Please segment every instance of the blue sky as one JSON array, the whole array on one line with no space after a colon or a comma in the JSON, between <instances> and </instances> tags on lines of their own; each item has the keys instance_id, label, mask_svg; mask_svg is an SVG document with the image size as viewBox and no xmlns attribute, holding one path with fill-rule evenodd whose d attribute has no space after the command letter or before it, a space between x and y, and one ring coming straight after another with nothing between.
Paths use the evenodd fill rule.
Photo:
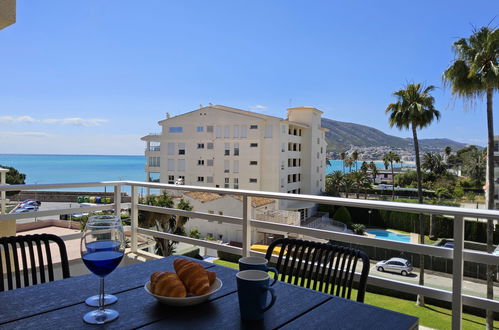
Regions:
<instances>
[{"instance_id":1,"label":"blue sky","mask_svg":"<svg viewBox=\"0 0 499 330\"><path fill-rule=\"evenodd\" d=\"M465 0L426 1L272 1L264 0L242 1L175 1L81 0L37 1L17 0L17 23L0 31L0 153L103 154L143 154L144 145L140 137L159 130L157 123L168 112L173 115L193 110L210 102L284 117L288 106L313 105L323 111L326 118L368 125L397 136L410 137L410 132L390 128L384 110L394 100L390 94L410 82L421 82L437 86L434 96L442 119L419 133L422 138L448 138L467 143L484 144L486 140L486 116L484 103L478 102L475 110L464 111L462 102L453 98L449 90L442 87L441 74L454 58L451 44L460 37L469 36L473 27L487 25L499 12L499 2L495 0L470 2ZM491 25L499 26L498 17Z\"/></svg>"}]
</instances>

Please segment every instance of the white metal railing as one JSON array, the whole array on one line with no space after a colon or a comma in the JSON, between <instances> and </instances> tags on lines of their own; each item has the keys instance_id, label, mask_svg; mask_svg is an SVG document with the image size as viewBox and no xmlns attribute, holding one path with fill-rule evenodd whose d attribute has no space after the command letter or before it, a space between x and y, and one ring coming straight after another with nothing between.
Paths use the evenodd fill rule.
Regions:
<instances>
[{"instance_id":1,"label":"white metal railing","mask_svg":"<svg viewBox=\"0 0 499 330\"><path fill-rule=\"evenodd\" d=\"M110 186L114 187L114 202L111 204L79 208L78 212L89 212L97 210L113 210L118 216L121 209L121 186L131 186L131 251L138 252L137 235L142 234L168 239L246 256L259 253L250 250L252 228L264 229L309 236L320 239L333 240L398 250L402 251L453 259L452 291L433 288L369 275L368 283L373 285L452 302L452 328L461 329L462 309L463 304L475 307L499 312L499 302L489 299L468 295L462 293L463 265L464 260L485 264L498 265L499 257L486 253L468 250L464 251L464 217L491 219L499 219L499 211L492 210L470 209L432 205L425 205L319 196L289 194L283 193L175 185L158 183L127 181L108 181L104 182L69 184L7 185L0 185L0 191L33 190ZM454 218L454 248L452 249L372 238L358 235L256 220L251 218L251 197L260 197L364 208L450 216ZM243 236L242 248L225 245L210 241L196 239L139 227L138 222L138 210L190 217L241 225ZM198 191L242 196L243 206L242 217L236 217L152 206L139 204L138 187L184 191ZM15 214L0 214L0 221L73 213L75 208Z\"/></svg>"}]
</instances>

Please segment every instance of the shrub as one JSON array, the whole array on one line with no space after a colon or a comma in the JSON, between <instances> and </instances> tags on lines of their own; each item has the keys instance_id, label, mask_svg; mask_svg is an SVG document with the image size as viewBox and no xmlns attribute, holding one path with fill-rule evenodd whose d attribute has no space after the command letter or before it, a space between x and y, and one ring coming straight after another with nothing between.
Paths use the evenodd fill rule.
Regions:
<instances>
[{"instance_id":1,"label":"shrub","mask_svg":"<svg viewBox=\"0 0 499 330\"><path fill-rule=\"evenodd\" d=\"M352 226L351 226L354 233L358 235L364 235L366 227L362 224L352 224Z\"/></svg>"},{"instance_id":2,"label":"shrub","mask_svg":"<svg viewBox=\"0 0 499 330\"><path fill-rule=\"evenodd\" d=\"M350 213L347 208L342 206L343 207L338 208L336 212L335 212L333 216L333 220L336 220L344 223L348 226L350 227L352 223L351 217Z\"/></svg>"}]
</instances>

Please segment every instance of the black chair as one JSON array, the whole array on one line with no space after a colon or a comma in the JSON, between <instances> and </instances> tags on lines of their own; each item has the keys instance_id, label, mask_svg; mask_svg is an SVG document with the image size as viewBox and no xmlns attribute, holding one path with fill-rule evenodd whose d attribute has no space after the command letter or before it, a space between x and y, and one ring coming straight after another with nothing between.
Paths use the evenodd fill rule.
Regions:
<instances>
[{"instance_id":1,"label":"black chair","mask_svg":"<svg viewBox=\"0 0 499 330\"><path fill-rule=\"evenodd\" d=\"M52 253L50 243L56 243L60 253L62 272L62 277L66 278L70 277L69 263L66 248L64 242L60 237L50 234L37 234L33 235L0 237L0 291L4 291L22 287L44 283L48 281L54 281L54 271ZM5 287L5 281L7 281L7 287Z\"/></svg>"},{"instance_id":2,"label":"black chair","mask_svg":"<svg viewBox=\"0 0 499 330\"><path fill-rule=\"evenodd\" d=\"M362 269L359 282L357 288L357 302L364 302L367 278L370 266L369 261L369 257L362 251L350 248L329 244L285 238L278 239L271 243L266 253L266 259L271 261L270 263L275 265L279 273L279 280L292 284L350 299L351 295L355 270L359 259L362 261ZM275 252L274 258L278 253L277 263L270 259L276 246L280 248L280 252Z\"/></svg>"}]
</instances>

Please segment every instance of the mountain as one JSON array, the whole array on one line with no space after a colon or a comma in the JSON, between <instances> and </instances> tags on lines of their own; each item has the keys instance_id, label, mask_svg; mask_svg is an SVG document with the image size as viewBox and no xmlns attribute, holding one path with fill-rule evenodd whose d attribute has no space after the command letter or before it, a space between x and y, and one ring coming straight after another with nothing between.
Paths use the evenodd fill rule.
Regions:
<instances>
[{"instance_id":1,"label":"mountain","mask_svg":"<svg viewBox=\"0 0 499 330\"><path fill-rule=\"evenodd\" d=\"M380 147L384 146L392 148L398 148L412 150L413 146L413 142L412 138L402 138L386 134L379 130L368 126L322 118L322 127L329 129L329 132L326 133L326 140L328 144L327 151L338 152L342 152L348 150L351 146L362 147ZM454 151L467 145L449 139L441 138L434 139L419 139L421 151L442 151L446 146L450 146Z\"/></svg>"}]
</instances>

